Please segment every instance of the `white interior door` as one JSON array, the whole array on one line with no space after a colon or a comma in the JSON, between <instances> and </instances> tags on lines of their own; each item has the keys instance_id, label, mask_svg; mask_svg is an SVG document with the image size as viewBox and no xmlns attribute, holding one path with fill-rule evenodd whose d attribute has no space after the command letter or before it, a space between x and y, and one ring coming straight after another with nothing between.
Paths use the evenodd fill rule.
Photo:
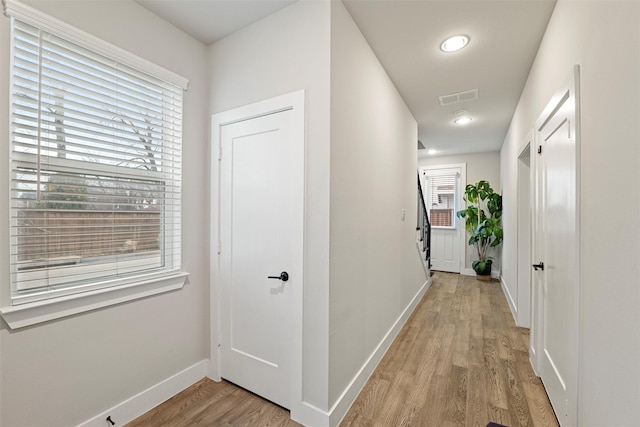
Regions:
<instances>
[{"instance_id":1,"label":"white interior door","mask_svg":"<svg viewBox=\"0 0 640 427\"><path fill-rule=\"evenodd\" d=\"M292 108L222 125L219 129L221 151L220 155L219 270L219 324L220 376L284 407L289 408L301 381L297 371L301 364L301 340L303 197L303 141L295 137Z\"/></svg>"},{"instance_id":2,"label":"white interior door","mask_svg":"<svg viewBox=\"0 0 640 427\"><path fill-rule=\"evenodd\" d=\"M460 273L464 259L464 223L456 217L455 212L462 207L462 187L466 182L464 176L466 165L460 165L447 165L428 167L423 170L423 188L426 209L431 223L431 258L432 270L449 272Z\"/></svg>"},{"instance_id":3,"label":"white interior door","mask_svg":"<svg viewBox=\"0 0 640 427\"><path fill-rule=\"evenodd\" d=\"M459 238L460 231L456 228L432 227L431 234L431 242L432 246L431 255L432 270L449 272L460 273Z\"/></svg>"},{"instance_id":4,"label":"white interior door","mask_svg":"<svg viewBox=\"0 0 640 427\"><path fill-rule=\"evenodd\" d=\"M538 262L543 263L534 273L539 286L538 299L541 331L539 335L538 364L539 372L559 421L564 426L577 426L577 389L579 324L578 320L579 254L578 216L579 200L577 152L578 148L577 103L578 72L577 67L564 86L553 98L536 124L536 139L539 149L537 170L541 187L539 212L542 222L536 241Z\"/></svg>"}]
</instances>

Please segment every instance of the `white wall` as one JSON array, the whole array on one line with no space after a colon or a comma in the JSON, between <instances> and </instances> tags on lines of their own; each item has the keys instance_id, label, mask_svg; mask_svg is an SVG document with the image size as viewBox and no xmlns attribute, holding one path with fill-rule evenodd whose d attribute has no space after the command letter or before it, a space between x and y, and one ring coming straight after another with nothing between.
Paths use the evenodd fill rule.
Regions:
<instances>
[{"instance_id":1,"label":"white wall","mask_svg":"<svg viewBox=\"0 0 640 427\"><path fill-rule=\"evenodd\" d=\"M474 184L481 180L488 181L496 193L501 193L500 167L500 152L488 152L486 153L481 153L433 157L421 157L417 160L419 169L430 166L466 163L466 182L461 184L463 189L467 184ZM468 269L472 269L472 262L477 259L477 252L475 248L465 243L465 255L464 268ZM494 258L492 268L494 272L500 271L502 254L500 246L498 249L492 249L489 254ZM467 237L464 242L469 242Z\"/></svg>"},{"instance_id":2,"label":"white wall","mask_svg":"<svg viewBox=\"0 0 640 427\"><path fill-rule=\"evenodd\" d=\"M526 135L548 101L575 64L581 65L581 140L580 269L580 291L579 426L640 425L640 317L640 217L636 214L640 204L640 97L640 2L604 1L582 2L560 0L557 4L529 76L501 152L501 160L506 220L504 253L516 253L517 158ZM510 281L515 280L517 268L515 257L505 257L503 270ZM602 196L613 194L622 202L618 209L611 209Z\"/></svg>"},{"instance_id":3,"label":"white wall","mask_svg":"<svg viewBox=\"0 0 640 427\"><path fill-rule=\"evenodd\" d=\"M202 153L207 153L206 51L203 45L171 26L132 1L45 1L39 2L29 1L30 5L186 77L190 80L189 90L185 95L184 121L183 268L191 274L188 283L182 290L87 313L11 332L2 322L0 333L2 356L0 367L1 417L0 426L72 426L84 421L208 357L208 199L206 190L208 163ZM2 172L0 179L0 240L2 304L8 305L8 243L7 174ZM9 20L2 15L0 19L0 54L1 58L0 103L2 107L0 122L3 138L8 130L8 106ZM7 165L7 143L0 152L0 164Z\"/></svg>"},{"instance_id":4,"label":"white wall","mask_svg":"<svg viewBox=\"0 0 640 427\"><path fill-rule=\"evenodd\" d=\"M189 284L182 290L13 332L3 324L0 332L1 360L1 425L76 425L209 356L209 279L208 208L211 189L207 186L209 171L209 115L302 88L306 90L306 194L304 322L304 401L326 413L426 279L415 246L415 157L416 123L341 4L303 0L206 48L131 1L103 1L82 2L64 1L29 1L31 5L191 79L185 99L184 124L184 266L191 274ZM2 67L2 126L7 130L7 59ZM8 20L1 19L0 30L3 56L8 54ZM334 308L329 309L329 266L335 282ZM351 197L355 195L366 200L365 206L374 214L367 218ZM329 364L329 316L333 318L332 360ZM336 35L333 40L337 53L331 58L332 8ZM362 163L369 176L353 173L354 163ZM348 343L364 335L362 345L353 352ZM7 197L7 177L1 177L0 195ZM358 59L339 45L343 40L350 43ZM5 272L9 253L3 245L0 251ZM341 316L346 310L353 311L354 324ZM8 210L0 209L2 224L8 224ZM362 250L353 254L344 248L355 243ZM7 242L8 228L0 226L0 238ZM365 110L354 113L342 103ZM351 282L351 271L358 271L358 280ZM331 70L337 74L333 87L330 81ZM6 162L7 151L0 153L0 162ZM8 292L4 289L1 302L7 303ZM370 151L362 162L361 150ZM406 210L406 221L401 220L402 208ZM372 80L361 80L361 71ZM336 221L330 230L330 214ZM330 236L336 240L330 249ZM332 134L331 122L337 122Z\"/></svg>"},{"instance_id":5,"label":"white wall","mask_svg":"<svg viewBox=\"0 0 640 427\"><path fill-rule=\"evenodd\" d=\"M426 279L415 244L416 203L415 185L417 125L414 119L343 6L341 2L315 2L301 1L214 44L209 48L210 70L210 112L215 113L299 89L305 89L307 106L305 276L303 374L304 401L327 414ZM406 221L401 220L402 209L406 209Z\"/></svg>"},{"instance_id":6,"label":"white wall","mask_svg":"<svg viewBox=\"0 0 640 427\"><path fill-rule=\"evenodd\" d=\"M304 280L304 302L303 395L306 402L324 411L328 410L328 360L329 264L329 162L330 140L329 127L330 7L328 2L304 1L292 5L262 20L211 45L209 49L210 89L209 113L216 113L286 93L302 89L306 90L306 198ZM216 176L217 171L212 169L212 176Z\"/></svg>"},{"instance_id":7,"label":"white wall","mask_svg":"<svg viewBox=\"0 0 640 427\"><path fill-rule=\"evenodd\" d=\"M426 280L415 243L416 209L416 156L417 124L398 92L341 2L332 2L331 13L331 158L330 357L329 403L333 404L360 370ZM400 219L404 208L407 219Z\"/></svg>"}]
</instances>

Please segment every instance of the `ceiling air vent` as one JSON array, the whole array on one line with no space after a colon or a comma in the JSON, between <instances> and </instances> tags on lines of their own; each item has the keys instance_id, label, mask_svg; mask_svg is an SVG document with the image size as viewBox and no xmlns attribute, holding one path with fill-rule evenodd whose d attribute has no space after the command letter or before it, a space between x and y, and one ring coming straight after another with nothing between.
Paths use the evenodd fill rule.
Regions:
<instances>
[{"instance_id":1,"label":"ceiling air vent","mask_svg":"<svg viewBox=\"0 0 640 427\"><path fill-rule=\"evenodd\" d=\"M478 89L475 89L467 91L452 94L444 95L439 97L440 105L445 106L456 104L462 102L477 100L478 98Z\"/></svg>"}]
</instances>

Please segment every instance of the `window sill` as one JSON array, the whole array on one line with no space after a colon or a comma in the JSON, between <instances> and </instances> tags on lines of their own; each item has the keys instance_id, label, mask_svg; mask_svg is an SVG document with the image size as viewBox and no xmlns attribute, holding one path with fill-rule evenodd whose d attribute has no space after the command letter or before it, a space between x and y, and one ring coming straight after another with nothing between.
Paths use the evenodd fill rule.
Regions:
<instances>
[{"instance_id":1,"label":"window sill","mask_svg":"<svg viewBox=\"0 0 640 427\"><path fill-rule=\"evenodd\" d=\"M189 273L180 272L171 275L147 280L116 287L102 289L58 298L19 305L0 308L0 314L11 329L13 330L89 311L175 290L181 289L186 282Z\"/></svg>"}]
</instances>

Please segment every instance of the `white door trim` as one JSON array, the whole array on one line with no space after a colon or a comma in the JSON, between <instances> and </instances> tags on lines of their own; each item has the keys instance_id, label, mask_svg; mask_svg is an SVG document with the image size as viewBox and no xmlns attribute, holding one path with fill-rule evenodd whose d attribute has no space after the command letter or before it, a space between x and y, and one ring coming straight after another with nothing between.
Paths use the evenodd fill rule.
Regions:
<instances>
[{"instance_id":1,"label":"white door trim","mask_svg":"<svg viewBox=\"0 0 640 427\"><path fill-rule=\"evenodd\" d=\"M211 123L210 186L210 354L209 377L220 382L220 352L218 343L220 336L220 300L219 296L220 272L220 202L221 184L219 163L221 146L221 126L287 110L292 110L292 138L300 143L296 145L295 162L289 166L292 175L299 186L302 216L297 224L298 232L294 242L296 258L294 262L302 273L304 264L305 160L305 91L301 90L212 115ZM293 310L293 326L292 346L289 350L292 364L291 399L290 411L292 419L299 419L303 406L302 384L303 378L302 368L303 328L303 294L304 284L301 278L301 286L295 294L295 304Z\"/></svg>"},{"instance_id":2,"label":"white door trim","mask_svg":"<svg viewBox=\"0 0 640 427\"><path fill-rule=\"evenodd\" d=\"M425 174L429 171L433 170L456 169L460 169L460 187L458 193L458 197L456 201L457 205L457 210L462 209L464 202L463 198L464 190L467 184L466 171L467 167L467 163L459 163L457 164L450 164L436 165L422 166L420 170L421 182L423 190L423 198L426 194L426 189ZM467 244L466 233L466 229L463 224L459 231L459 239L460 274L465 274L466 270L466 248ZM456 215L456 229L461 220ZM471 270L474 275L476 274Z\"/></svg>"},{"instance_id":3,"label":"white door trim","mask_svg":"<svg viewBox=\"0 0 640 427\"><path fill-rule=\"evenodd\" d=\"M518 244L516 278L517 276L515 301L516 309L516 325L522 327L529 328L531 323L531 271L533 262L531 258L533 241L532 237L533 223L532 215L533 203L533 187L534 171L532 164L534 141L534 130L531 128L524 140L523 146L518 154L517 213L517 240ZM524 177L521 171L525 162L524 159L528 159L528 176ZM527 257L520 244L521 239L526 242L526 250L530 251ZM528 196L524 201L523 193Z\"/></svg>"}]
</instances>

